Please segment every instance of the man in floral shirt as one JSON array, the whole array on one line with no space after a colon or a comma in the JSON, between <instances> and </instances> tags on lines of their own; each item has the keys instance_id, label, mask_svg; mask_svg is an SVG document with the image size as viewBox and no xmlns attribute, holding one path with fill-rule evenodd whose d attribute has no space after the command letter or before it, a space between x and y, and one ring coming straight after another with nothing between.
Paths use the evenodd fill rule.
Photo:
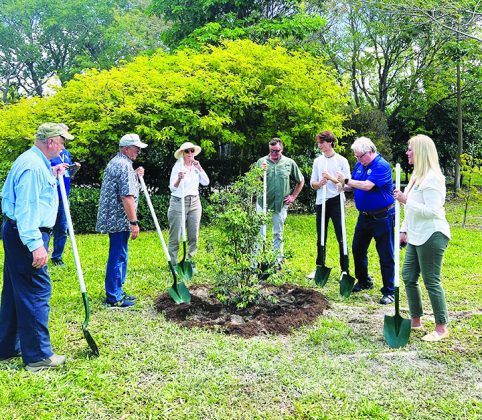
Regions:
<instances>
[{"instance_id":1,"label":"man in floral shirt","mask_svg":"<svg viewBox=\"0 0 482 420\"><path fill-rule=\"evenodd\" d=\"M105 277L106 303L107 307L116 308L127 308L134 304L135 297L124 293L123 286L126 278L128 255L128 242L129 236L134 240L139 234L139 228L137 220L137 204L139 193L139 186L138 177L144 176L144 170L141 166L134 171L133 162L147 145L141 141L137 134L126 134L121 138L117 155L113 157L106 167L101 190L96 229L99 233L109 233L109 253Z\"/></svg>"}]
</instances>

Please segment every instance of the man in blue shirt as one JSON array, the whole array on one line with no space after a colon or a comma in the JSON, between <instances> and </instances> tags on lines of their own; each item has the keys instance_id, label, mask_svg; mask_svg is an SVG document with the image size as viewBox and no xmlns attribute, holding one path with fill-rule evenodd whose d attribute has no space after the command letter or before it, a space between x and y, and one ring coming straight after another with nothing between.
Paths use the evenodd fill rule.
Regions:
<instances>
[{"instance_id":1,"label":"man in blue shirt","mask_svg":"<svg viewBox=\"0 0 482 420\"><path fill-rule=\"evenodd\" d=\"M56 221L53 230L53 250L51 258L52 265L65 266L62 257L67 238L68 228L67 220L60 190L60 186L57 187L58 193L59 203ZM70 153L67 149L63 148L61 151L59 156L51 160L52 167L62 164L67 168L72 165L76 165L71 169L67 169L64 175L64 182L67 198L69 197L70 191L70 183L72 178L80 168L80 163L72 161L72 157ZM67 125L60 123L60 124L67 132L69 128Z\"/></svg>"},{"instance_id":2,"label":"man in blue shirt","mask_svg":"<svg viewBox=\"0 0 482 420\"><path fill-rule=\"evenodd\" d=\"M373 288L373 281L368 273L368 259L367 252L372 239L375 239L377 252L379 256L383 285L381 289L382 295L380 304L388 304L394 302L394 203L392 174L390 164L378 154L376 147L371 140L364 136L355 140L351 147L357 160L351 178L344 178L343 174L337 173L338 180L343 183L345 191L354 191L354 198L356 207L359 212L358 220L356 226L352 246L355 268L355 274L358 281L353 288L353 293Z\"/></svg>"},{"instance_id":3,"label":"man in blue shirt","mask_svg":"<svg viewBox=\"0 0 482 420\"><path fill-rule=\"evenodd\" d=\"M5 253L3 286L0 309L0 360L7 360L21 356L27 370L32 371L57 367L65 363L65 356L55 355L51 348L48 322L51 285L47 269L48 254L47 249L51 229L55 222L57 212L58 200L56 189L56 174L64 172L64 165L59 165L51 169L50 160L59 155L65 140L74 138L62 126L52 123L47 123L39 126L35 136L35 145L16 159L8 175L2 190L2 210L4 221L2 226L3 244Z\"/></svg>"}]
</instances>

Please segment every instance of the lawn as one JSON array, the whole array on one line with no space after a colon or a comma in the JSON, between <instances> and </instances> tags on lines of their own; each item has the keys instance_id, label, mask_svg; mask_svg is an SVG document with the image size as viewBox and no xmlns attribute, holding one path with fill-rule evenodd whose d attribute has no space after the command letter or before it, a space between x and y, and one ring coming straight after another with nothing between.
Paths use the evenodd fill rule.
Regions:
<instances>
[{"instance_id":1,"label":"lawn","mask_svg":"<svg viewBox=\"0 0 482 420\"><path fill-rule=\"evenodd\" d=\"M20 360L0 364L0 414L1 419L22 418L243 418L431 418L461 418L474 419L482 417L482 277L480 267L482 260L482 205L470 207L469 228L461 229L463 209L460 203L450 202L447 206L453 237L446 254L443 271L446 294L451 317L450 339L439 343L422 343L420 331L412 334L409 344L401 349L391 350L382 338L383 314L393 314L393 306L385 307L378 304L381 283L375 249L370 247L370 268L377 287L367 293L343 299L338 294L337 248L330 230L327 265L333 268L330 280L322 291L331 301L331 309L314 323L286 336L268 336L246 339L201 329L190 330L176 326L155 311L153 302L156 296L165 291L171 281L156 232L142 232L138 240L130 243L129 269L126 291L139 297L135 308L126 311L105 309L103 282L108 243L106 235L79 235L77 240L88 291L92 302L91 332L100 347L100 358L91 358L80 328L83 317L83 308L70 247L66 251L66 268L50 267L53 284L50 325L53 347L56 352L67 355L68 362L64 369L33 374L22 369ZM315 251L314 215L289 215L286 227L286 249L292 253L285 270L286 281L309 287L315 286L304 276L314 268ZM210 278L205 266L212 256L205 253L201 242L196 283L208 283ZM347 213L348 237L352 236L356 213L351 203ZM426 326L433 327L430 306L425 295ZM403 317L407 317L407 305L402 285L401 289Z\"/></svg>"}]
</instances>

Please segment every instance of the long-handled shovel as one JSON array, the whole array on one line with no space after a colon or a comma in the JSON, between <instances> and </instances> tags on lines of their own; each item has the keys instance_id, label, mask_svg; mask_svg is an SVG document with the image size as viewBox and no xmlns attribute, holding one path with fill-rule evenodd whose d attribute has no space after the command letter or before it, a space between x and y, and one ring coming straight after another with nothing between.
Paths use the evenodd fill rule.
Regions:
<instances>
[{"instance_id":1,"label":"long-handled shovel","mask_svg":"<svg viewBox=\"0 0 482 420\"><path fill-rule=\"evenodd\" d=\"M180 277L186 280L190 280L193 275L193 270L192 265L190 261L186 259L187 244L186 225L185 202L185 197L184 182L185 181L181 180L181 193L182 197L181 202L181 217L182 221L181 228L181 233L183 244L183 256L181 261L177 264L176 268L178 273ZM181 170L184 171L184 166L183 157L180 158L181 164Z\"/></svg>"},{"instance_id":2,"label":"long-handled shovel","mask_svg":"<svg viewBox=\"0 0 482 420\"><path fill-rule=\"evenodd\" d=\"M88 327L90 316L90 310L89 301L85 285L77 247L75 237L70 211L69 204L65 188L63 175L59 174L58 179L64 208L68 225L69 234L76 268L85 311L85 318L82 324L82 330L85 338L92 352L95 356L99 356L99 350L97 345L89 331Z\"/></svg>"},{"instance_id":3,"label":"long-handled shovel","mask_svg":"<svg viewBox=\"0 0 482 420\"><path fill-rule=\"evenodd\" d=\"M345 196L342 191L340 194L341 223L342 227L343 251L344 265L347 271L342 271L340 279L340 295L344 297L349 297L351 293L355 280L349 273L349 266L348 247L346 235L345 205Z\"/></svg>"},{"instance_id":4,"label":"long-handled shovel","mask_svg":"<svg viewBox=\"0 0 482 420\"><path fill-rule=\"evenodd\" d=\"M325 223L326 201L326 193L327 187L325 183L322 188L322 209L321 216L320 239L320 250L321 254L322 264L316 266L315 277L315 283L322 287L324 287L329 277L331 270L331 268L326 267L325 262L326 258L325 245ZM326 162L324 170L326 171Z\"/></svg>"},{"instance_id":5,"label":"long-handled shovel","mask_svg":"<svg viewBox=\"0 0 482 420\"><path fill-rule=\"evenodd\" d=\"M389 347L396 348L405 346L408 342L411 330L411 324L410 320L402 318L399 312L399 271L400 249L399 245L400 213L400 204L396 199L395 204L395 222L394 247L395 265L394 276L395 298L395 315L391 316L385 315L384 320L384 337ZM400 165L396 164L396 188L400 190Z\"/></svg>"},{"instance_id":6,"label":"long-handled shovel","mask_svg":"<svg viewBox=\"0 0 482 420\"><path fill-rule=\"evenodd\" d=\"M160 228L157 217L144 181L143 177L139 177L140 183L146 199L149 208L159 237L168 263L169 268L173 277L173 282L172 286L168 289L168 293L174 301L174 302L178 304L183 303L189 303L191 300L191 296L186 286L183 282L178 282L177 278L177 274L172 264L167 247Z\"/></svg>"}]
</instances>

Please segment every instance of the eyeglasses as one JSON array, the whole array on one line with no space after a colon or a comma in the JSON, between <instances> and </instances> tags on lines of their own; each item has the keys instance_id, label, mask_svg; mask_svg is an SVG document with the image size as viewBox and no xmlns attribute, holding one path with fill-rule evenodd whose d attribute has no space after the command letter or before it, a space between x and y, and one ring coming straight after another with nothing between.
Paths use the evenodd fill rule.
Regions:
<instances>
[{"instance_id":1,"label":"eyeglasses","mask_svg":"<svg viewBox=\"0 0 482 420\"><path fill-rule=\"evenodd\" d=\"M282 151L282 149L270 149L270 152L273 153L281 153Z\"/></svg>"},{"instance_id":2,"label":"eyeglasses","mask_svg":"<svg viewBox=\"0 0 482 420\"><path fill-rule=\"evenodd\" d=\"M193 148L189 149L185 149L184 152L186 154L191 153L195 153L195 149Z\"/></svg>"},{"instance_id":3,"label":"eyeglasses","mask_svg":"<svg viewBox=\"0 0 482 420\"><path fill-rule=\"evenodd\" d=\"M141 148L137 146L129 146L131 147L135 150L137 154L140 154L141 152Z\"/></svg>"},{"instance_id":4,"label":"eyeglasses","mask_svg":"<svg viewBox=\"0 0 482 420\"><path fill-rule=\"evenodd\" d=\"M355 154L355 156L357 160L361 160L368 152L363 153L362 155L358 156Z\"/></svg>"}]
</instances>

